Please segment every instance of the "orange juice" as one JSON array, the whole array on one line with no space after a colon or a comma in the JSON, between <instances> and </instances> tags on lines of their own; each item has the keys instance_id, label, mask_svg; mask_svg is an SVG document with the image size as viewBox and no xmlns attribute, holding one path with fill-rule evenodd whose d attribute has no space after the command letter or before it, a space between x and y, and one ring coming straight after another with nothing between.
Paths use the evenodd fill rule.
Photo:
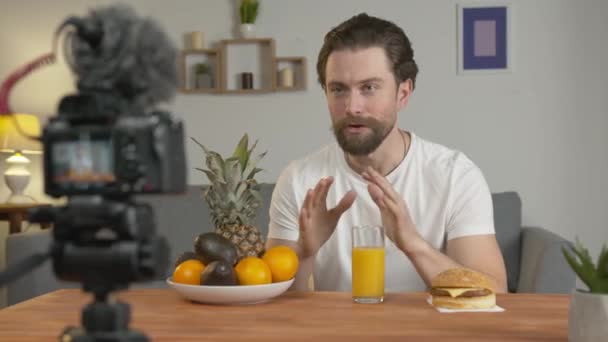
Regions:
<instances>
[{"instance_id":1,"label":"orange juice","mask_svg":"<svg viewBox=\"0 0 608 342\"><path fill-rule=\"evenodd\" d=\"M375 297L382 298L384 295L384 269L385 251L383 247L354 247L352 253L352 297Z\"/></svg>"}]
</instances>

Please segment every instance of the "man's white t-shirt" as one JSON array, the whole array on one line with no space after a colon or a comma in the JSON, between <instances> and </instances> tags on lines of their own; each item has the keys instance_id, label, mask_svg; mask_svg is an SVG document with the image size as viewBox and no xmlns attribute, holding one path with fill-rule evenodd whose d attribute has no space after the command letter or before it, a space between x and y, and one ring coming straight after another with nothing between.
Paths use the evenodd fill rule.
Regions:
<instances>
[{"instance_id":1,"label":"man's white t-shirt","mask_svg":"<svg viewBox=\"0 0 608 342\"><path fill-rule=\"evenodd\" d=\"M403 196L413 220L421 236L436 249L444 252L446 240L472 235L494 234L493 209L490 191L481 171L469 158L462 153L428 141L411 133L411 144L406 157L386 178L396 191ZM327 197L327 207L332 209L349 190L356 190L357 196L352 206L342 215L334 232L317 254L314 267L314 280L315 290L326 291L351 291L351 227L355 225L381 224L380 211L369 195L366 181L347 164L344 153L336 142L302 159L293 162L281 173L273 192L270 208L269 238L297 240L299 235L298 215L308 189L313 189L322 177L332 176L334 180ZM387 292L404 291L424 291L427 287L405 254L386 237L385 258L385 287Z\"/></svg>"}]
</instances>

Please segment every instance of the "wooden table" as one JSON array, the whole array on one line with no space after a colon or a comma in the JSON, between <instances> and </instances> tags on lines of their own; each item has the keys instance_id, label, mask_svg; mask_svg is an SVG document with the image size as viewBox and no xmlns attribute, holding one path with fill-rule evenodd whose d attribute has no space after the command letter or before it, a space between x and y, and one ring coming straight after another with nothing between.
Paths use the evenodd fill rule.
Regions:
<instances>
[{"instance_id":1,"label":"wooden table","mask_svg":"<svg viewBox=\"0 0 608 342\"><path fill-rule=\"evenodd\" d=\"M443 314L426 304L426 293L410 293L388 294L385 303L376 305L356 304L351 301L350 293L338 292L288 292L266 303L237 306L217 306L191 303L182 299L170 289L141 289L120 293L119 297L132 304L133 321L130 326L143 331L154 341L309 341L379 341L383 340L446 341L567 341L567 313L570 296L566 295L499 294L496 302L507 310L501 313L473 313ZM0 310L0 341L55 341L65 326L79 324L81 309L91 298L78 290L59 290Z\"/></svg>"},{"instance_id":2,"label":"wooden table","mask_svg":"<svg viewBox=\"0 0 608 342\"><path fill-rule=\"evenodd\" d=\"M19 233L21 229L22 222L27 220L28 216L28 210L34 208L43 207L47 207L51 205L47 204L34 203L30 204L16 204L4 203L0 205L0 220L9 221L9 233L12 234ZM44 222L39 224L43 230L51 227L51 223Z\"/></svg>"}]
</instances>

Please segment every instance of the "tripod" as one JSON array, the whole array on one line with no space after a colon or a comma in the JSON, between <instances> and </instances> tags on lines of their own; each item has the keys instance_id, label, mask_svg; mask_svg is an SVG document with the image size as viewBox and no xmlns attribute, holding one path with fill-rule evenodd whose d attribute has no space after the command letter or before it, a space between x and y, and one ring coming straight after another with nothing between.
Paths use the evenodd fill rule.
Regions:
<instances>
[{"instance_id":1,"label":"tripod","mask_svg":"<svg viewBox=\"0 0 608 342\"><path fill-rule=\"evenodd\" d=\"M62 332L59 341L82 342L146 342L150 340L142 333L138 331L129 329L130 313L130 308L129 304L119 301L115 301L109 297L110 291L98 291L94 293L94 301L86 306L82 312L82 327L68 327Z\"/></svg>"},{"instance_id":2,"label":"tripod","mask_svg":"<svg viewBox=\"0 0 608 342\"><path fill-rule=\"evenodd\" d=\"M130 306L113 298L110 292L128 288L130 282L154 279L163 274L167 266L169 248L165 239L155 234L154 217L151 206L124 199L118 201L102 199L97 197L72 198L67 206L57 209L48 209L40 208L32 214L30 219L34 222L44 217L52 217L52 221L56 223L53 234L54 238L49 254L52 259L55 273L60 279L82 282L84 291L93 294L94 300L82 310L82 327L67 327L60 336L60 341L99 342L145 342L150 341L143 333L129 329L130 313Z\"/></svg>"}]
</instances>

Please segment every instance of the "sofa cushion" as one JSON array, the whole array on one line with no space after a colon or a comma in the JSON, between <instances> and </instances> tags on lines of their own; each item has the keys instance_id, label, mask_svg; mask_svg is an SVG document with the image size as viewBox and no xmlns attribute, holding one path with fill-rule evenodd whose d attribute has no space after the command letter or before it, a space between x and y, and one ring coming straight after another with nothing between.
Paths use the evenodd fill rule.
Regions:
<instances>
[{"instance_id":1,"label":"sofa cushion","mask_svg":"<svg viewBox=\"0 0 608 342\"><path fill-rule=\"evenodd\" d=\"M82 286L78 283L61 281L56 278L53 269L51 260L47 260L46 262L7 285L7 305L12 305L59 288L78 288ZM36 253L44 253L48 251L51 243L52 237L50 230L39 230L30 232L8 235L6 243L6 257L7 267L15 264Z\"/></svg>"},{"instance_id":2,"label":"sofa cushion","mask_svg":"<svg viewBox=\"0 0 608 342\"><path fill-rule=\"evenodd\" d=\"M171 247L170 258L171 264L183 251L192 250L194 238L199 234L213 230L208 207L201 195L201 186L190 186L184 195L164 195L142 196L137 199L151 204L155 213L158 234L167 238L168 242ZM521 201L516 192L492 193L495 227L499 245L505 259L507 270L509 291L516 291L519 278L521 242ZM69 283L58 281L54 276L50 262L47 262L37 270L26 275L8 286L8 305L13 304L58 288L79 287L78 283ZM7 263L13 263L35 252L47 250L51 241L50 231L46 230L41 232L30 232L10 235L7 240ZM253 223L266 238L268 229L268 211L274 184L261 184L261 194L264 201ZM162 281L145 284L133 284L134 287L145 286L165 286ZM170 275L173 267L169 267L163 278Z\"/></svg>"},{"instance_id":3,"label":"sofa cushion","mask_svg":"<svg viewBox=\"0 0 608 342\"><path fill-rule=\"evenodd\" d=\"M511 292L516 292L519 279L520 269L521 243L521 224L522 216L521 212L522 208L521 200L519 196L516 192L504 192L502 193L493 193L492 195L496 236L506 265L508 284L508 290Z\"/></svg>"}]
</instances>

